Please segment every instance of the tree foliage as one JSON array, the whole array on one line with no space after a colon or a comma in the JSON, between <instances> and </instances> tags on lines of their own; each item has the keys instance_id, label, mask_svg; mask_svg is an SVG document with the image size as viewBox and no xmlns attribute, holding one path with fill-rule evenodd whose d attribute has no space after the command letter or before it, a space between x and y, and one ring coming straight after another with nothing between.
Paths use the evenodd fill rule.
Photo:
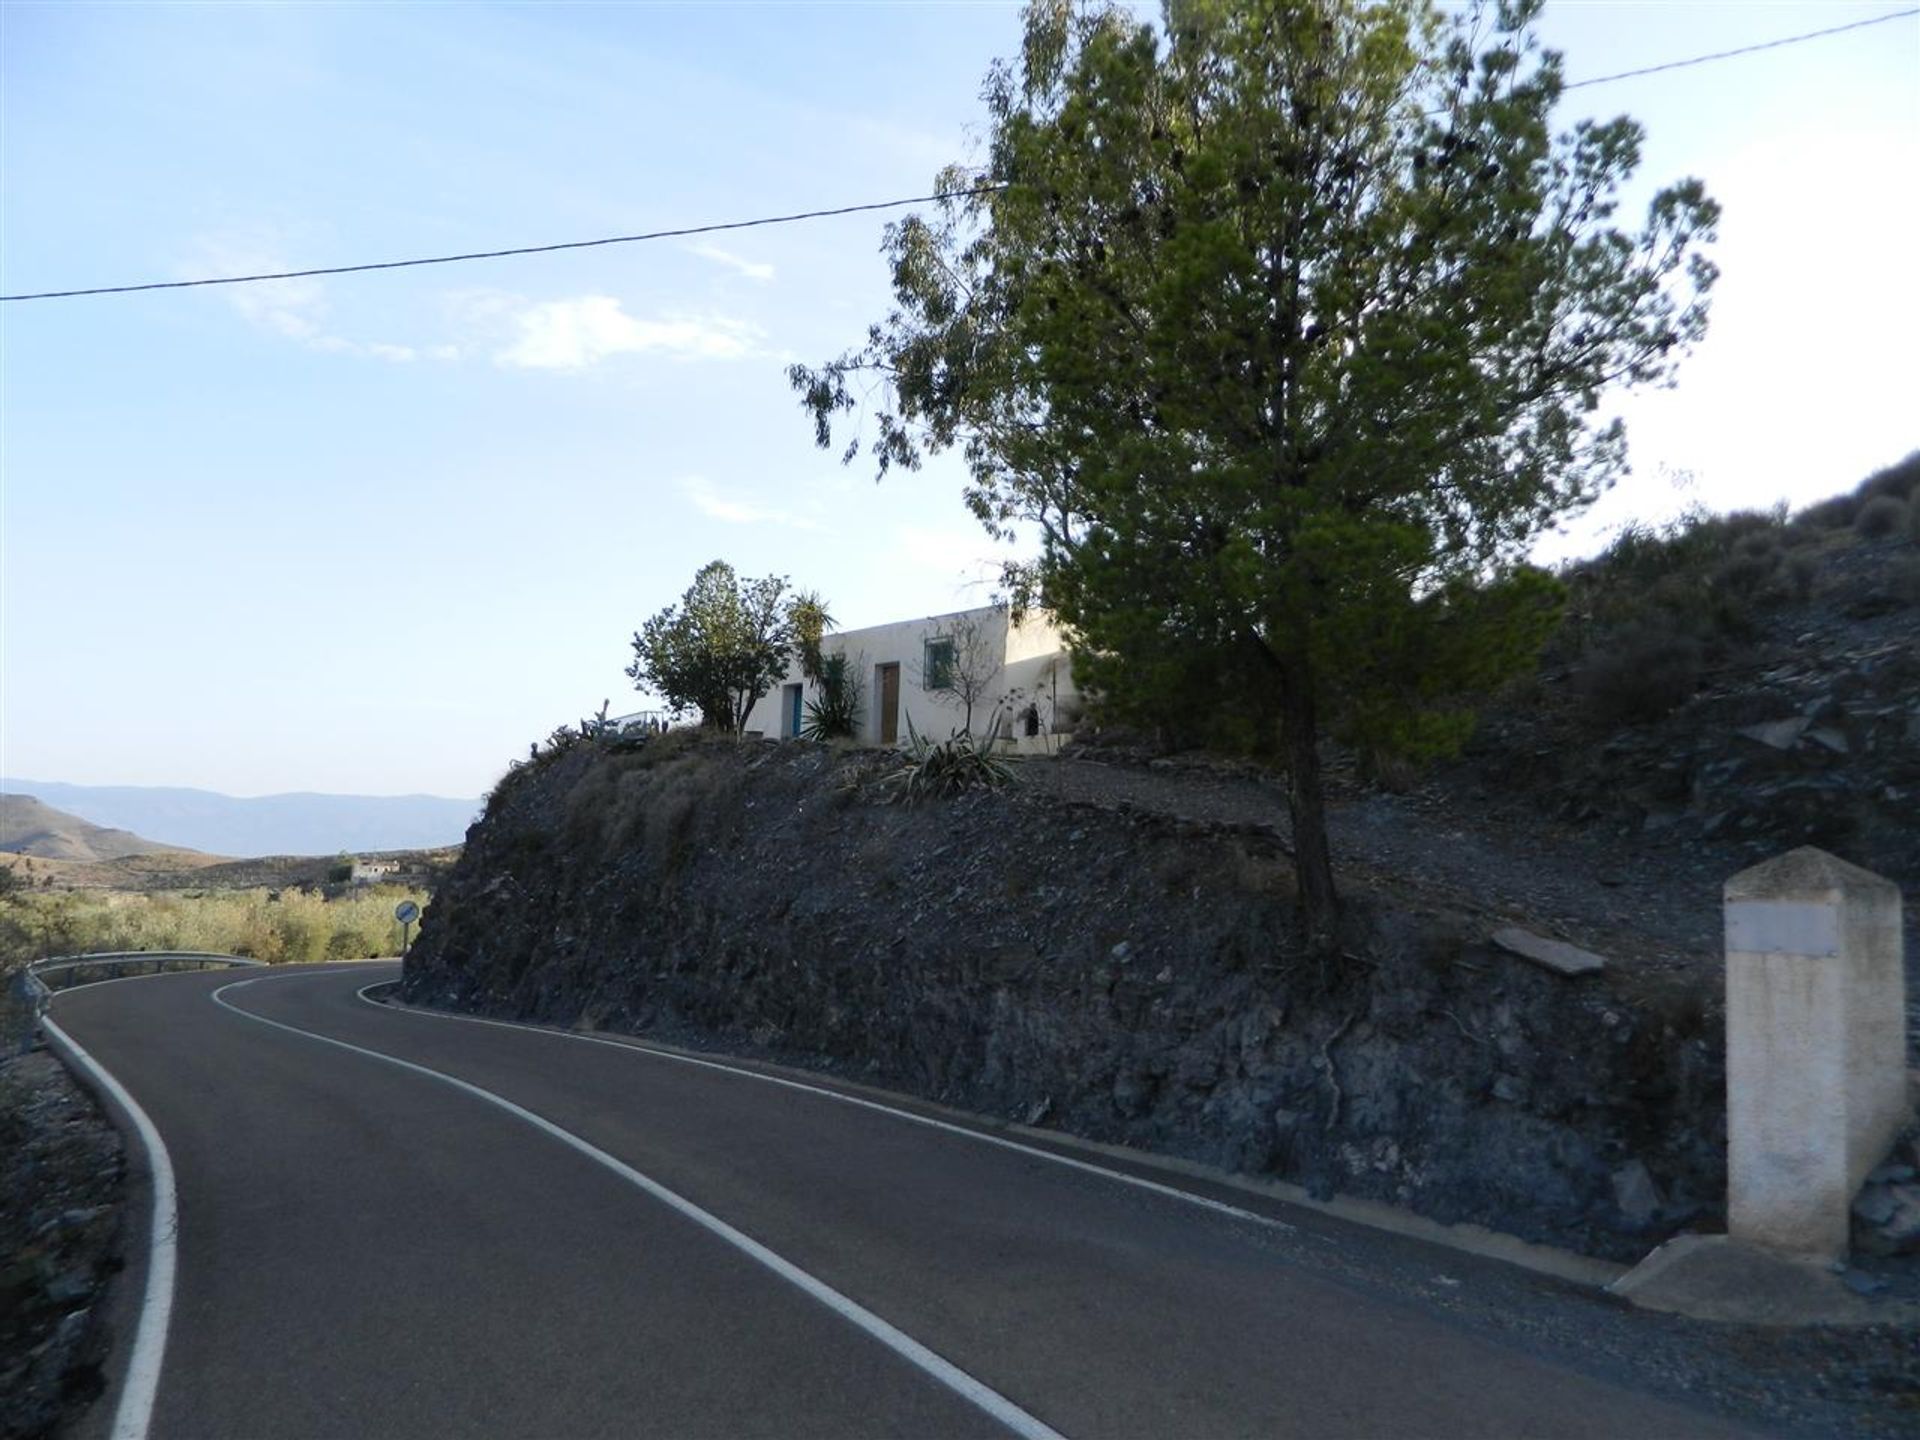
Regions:
<instances>
[{"instance_id":1,"label":"tree foliage","mask_svg":"<svg viewBox=\"0 0 1920 1440\"><path fill-rule=\"evenodd\" d=\"M1086 680L1125 705L1197 703L1284 759L1308 939L1330 945L1335 897L1325 838L1316 742L1329 723L1380 749L1419 756L1458 742L1478 693L1533 653L1553 620L1554 585L1519 561L1544 525L1593 499L1625 467L1624 431L1599 417L1609 387L1661 382L1704 327L1716 206L1693 179L1660 191L1637 228L1617 224L1616 195L1638 164L1642 130L1627 117L1554 129L1562 60L1532 35L1539 0L1446 14L1418 0L1170 0L1158 28L1121 9L1038 0L1027 9L1021 56L989 73L990 148L984 170L949 169L939 189L973 191L887 228L895 305L856 351L789 375L828 445L837 419L873 404L869 450L880 472L955 448L969 464L968 504L991 533L1037 535L1038 559L1009 571L1020 599L1043 598L1075 634Z\"/></svg>"},{"instance_id":2,"label":"tree foliage","mask_svg":"<svg viewBox=\"0 0 1920 1440\"><path fill-rule=\"evenodd\" d=\"M789 607L793 644L804 679L817 684L822 682L824 659L822 649L825 634L838 623L829 612L826 603L817 592L807 591L796 595Z\"/></svg>"},{"instance_id":3,"label":"tree foliage","mask_svg":"<svg viewBox=\"0 0 1920 1440\"><path fill-rule=\"evenodd\" d=\"M792 608L782 603L789 583L781 576L742 581L728 563L717 559L702 567L677 606L671 604L647 621L633 639L634 660L625 671L638 688L658 693L675 712L698 711L704 727L739 734L754 705L786 671L794 633Z\"/></svg>"}]
</instances>

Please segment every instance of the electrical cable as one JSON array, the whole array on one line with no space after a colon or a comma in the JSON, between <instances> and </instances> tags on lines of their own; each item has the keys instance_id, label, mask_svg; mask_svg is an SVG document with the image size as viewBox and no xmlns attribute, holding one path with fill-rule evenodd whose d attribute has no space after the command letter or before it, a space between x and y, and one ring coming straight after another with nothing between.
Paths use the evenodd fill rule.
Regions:
<instances>
[{"instance_id":1,"label":"electrical cable","mask_svg":"<svg viewBox=\"0 0 1920 1440\"><path fill-rule=\"evenodd\" d=\"M728 222L722 222L586 240L351 265L184 280L0 295L0 303L240 284L390 270L601 247L770 226L995 193L1008 187L1003 183L962 190ZM1815 31L1647 67L1566 83L1562 90L1571 90L1679 69L1778 48L1920 14L1920 6Z\"/></svg>"},{"instance_id":2,"label":"electrical cable","mask_svg":"<svg viewBox=\"0 0 1920 1440\"><path fill-rule=\"evenodd\" d=\"M591 248L744 229L872 211L988 193L1004 189L1005 185L990 186L739 221L714 223L587 240L352 265L164 282L159 282L1 296L0 301L16 301L237 284L367 272Z\"/></svg>"},{"instance_id":3,"label":"electrical cable","mask_svg":"<svg viewBox=\"0 0 1920 1440\"><path fill-rule=\"evenodd\" d=\"M1684 68L1715 61L1769 50L1913 16L1920 15L1920 6L1805 33L1704 55L1567 83L1561 88L1565 91Z\"/></svg>"}]
</instances>

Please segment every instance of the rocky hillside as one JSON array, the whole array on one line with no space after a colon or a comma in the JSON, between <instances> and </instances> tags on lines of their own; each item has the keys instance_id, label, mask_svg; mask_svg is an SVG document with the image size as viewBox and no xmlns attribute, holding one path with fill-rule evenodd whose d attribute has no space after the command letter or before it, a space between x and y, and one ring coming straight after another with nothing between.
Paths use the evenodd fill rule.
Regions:
<instances>
[{"instance_id":1,"label":"rocky hillside","mask_svg":"<svg viewBox=\"0 0 1920 1440\"><path fill-rule=\"evenodd\" d=\"M405 994L419 1002L637 1032L828 1068L974 1109L1419 1209L1623 1259L1681 1227L1714 1225L1724 1188L1718 890L1737 869L1801 843L1816 843L1920 890L1920 455L1811 511L1697 518L1659 533L1637 532L1568 574L1570 611L1539 675L1502 697L1461 759L1417 781L1334 755L1330 828L1350 913L1344 963L1329 977L1291 953L1285 810L1273 778L1244 764L1168 753L1167 737L1083 735L1069 759L1029 762L1012 788L908 807L889 802L882 775L898 758L803 745L574 741L508 774L430 909L406 969ZM1604 971L1570 979L1491 943L1512 924L1606 953Z\"/></svg>"},{"instance_id":2,"label":"rocky hillside","mask_svg":"<svg viewBox=\"0 0 1920 1440\"><path fill-rule=\"evenodd\" d=\"M1920 897L1920 458L1920 452L1845 494L1791 516L1779 511L1696 518L1663 531L1629 533L1602 556L1570 571L1570 612L1538 678L1491 710L1464 760L1436 780L1486 820L1513 806L1544 812L1578 831L1608 833L1639 847L1681 854L1705 842L1757 859L1803 842L1819 845L1896 880Z\"/></svg>"},{"instance_id":3,"label":"rocky hillside","mask_svg":"<svg viewBox=\"0 0 1920 1440\"><path fill-rule=\"evenodd\" d=\"M1684 1016L1664 1016L1599 977L1571 981L1491 946L1483 918L1354 892L1347 961L1333 984L1290 953L1285 850L1251 826L1108 809L1023 785L910 807L888 802L879 778L892 759L807 745L694 744L678 738L632 750L585 741L508 776L428 912L406 967L405 996L418 1002L635 1032L824 1066L954 1104L1341 1192L1362 1194L1601 1253L1637 1256L1652 1239L1711 1212L1721 1188L1720 1062L1713 1031Z\"/></svg>"}]
</instances>

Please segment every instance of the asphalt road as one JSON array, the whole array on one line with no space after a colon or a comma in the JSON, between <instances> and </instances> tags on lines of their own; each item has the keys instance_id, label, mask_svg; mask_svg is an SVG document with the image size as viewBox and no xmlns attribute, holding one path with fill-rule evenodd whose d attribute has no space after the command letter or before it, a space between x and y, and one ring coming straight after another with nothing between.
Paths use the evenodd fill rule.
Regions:
<instances>
[{"instance_id":1,"label":"asphalt road","mask_svg":"<svg viewBox=\"0 0 1920 1440\"><path fill-rule=\"evenodd\" d=\"M1414 1296L1346 1285L1297 1259L1303 1245L1367 1245L1368 1236L1274 1202L1233 1196L1239 1215L846 1099L630 1047L376 1006L356 994L397 966L172 975L97 985L58 996L52 1018L126 1088L163 1137L178 1185L175 1297L148 1432L161 1440L291 1440L295 1437L975 1436L1056 1432L1069 1437L1701 1436L1743 1433L1710 1415L1461 1324ZM121 1300L117 1362L124 1371L144 1267L135 1264ZM123 1380L88 1419L104 1435ZM1438 1250L1433 1264L1457 1274L1477 1263Z\"/></svg>"}]
</instances>

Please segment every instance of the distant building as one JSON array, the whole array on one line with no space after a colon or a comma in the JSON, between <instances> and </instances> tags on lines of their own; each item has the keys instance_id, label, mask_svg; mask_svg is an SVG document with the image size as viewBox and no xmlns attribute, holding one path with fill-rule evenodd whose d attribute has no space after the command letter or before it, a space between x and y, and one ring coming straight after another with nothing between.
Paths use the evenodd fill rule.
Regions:
<instances>
[{"instance_id":1,"label":"distant building","mask_svg":"<svg viewBox=\"0 0 1920 1440\"><path fill-rule=\"evenodd\" d=\"M391 879L401 874L404 865L397 859L357 859L352 863L351 882L357 885L368 885Z\"/></svg>"},{"instance_id":2,"label":"distant building","mask_svg":"<svg viewBox=\"0 0 1920 1440\"><path fill-rule=\"evenodd\" d=\"M1055 748L1080 711L1068 648L1052 616L1033 610L1016 622L1006 607L989 607L835 633L824 639L823 653L844 655L861 690L862 714L857 739L876 744L905 743L910 727L924 737L942 741L966 723L968 696L972 698L971 731L979 739L993 738L1002 749L1031 753ZM807 724L806 703L815 698L815 687L802 676L797 658L785 678L755 705L746 722L745 733L771 739L797 738Z\"/></svg>"}]
</instances>

